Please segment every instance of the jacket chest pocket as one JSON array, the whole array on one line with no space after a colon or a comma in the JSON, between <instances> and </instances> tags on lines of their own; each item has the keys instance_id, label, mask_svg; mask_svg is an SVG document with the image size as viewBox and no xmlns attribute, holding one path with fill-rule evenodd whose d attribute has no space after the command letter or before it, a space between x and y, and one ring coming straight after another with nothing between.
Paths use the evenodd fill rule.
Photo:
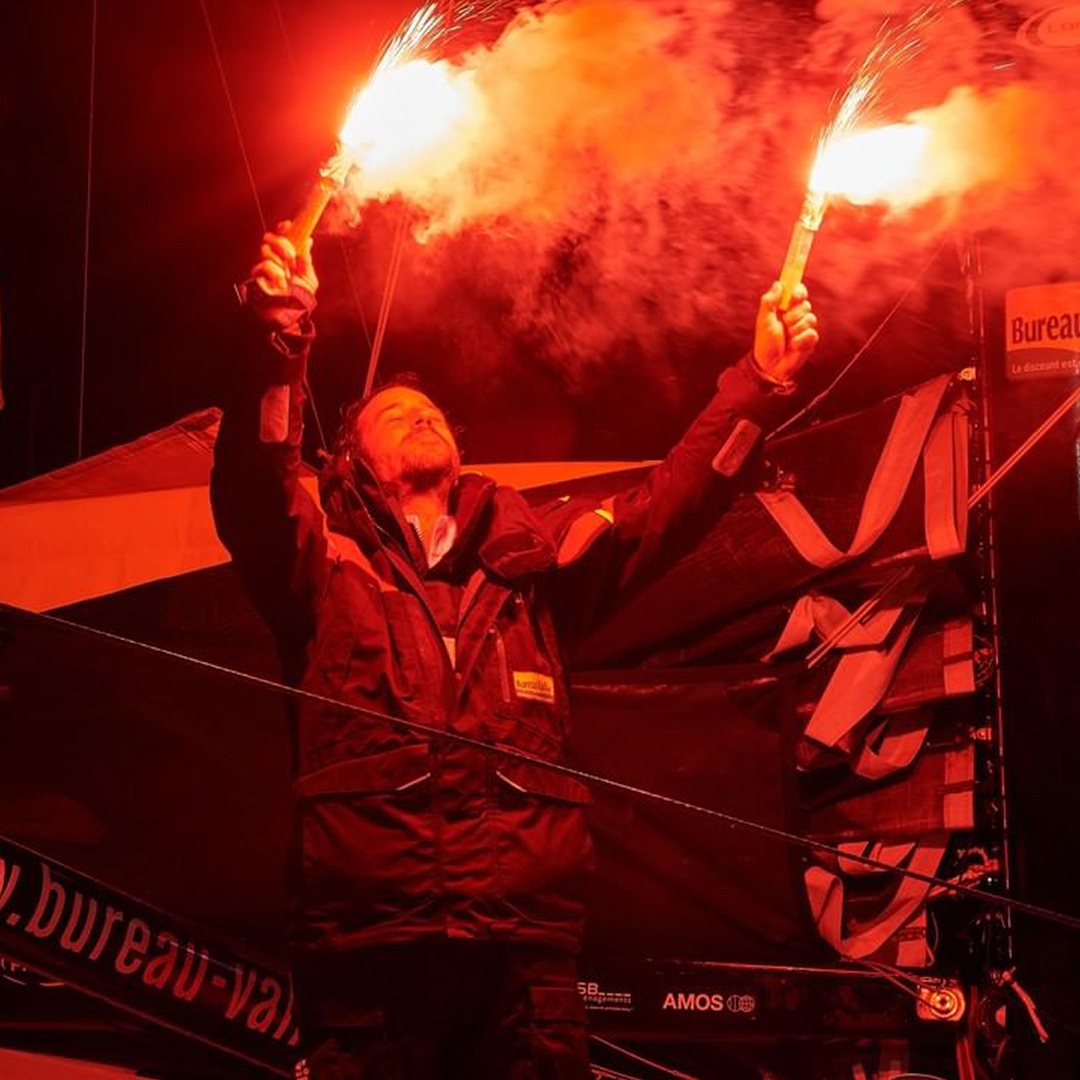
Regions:
<instances>
[{"instance_id":1,"label":"jacket chest pocket","mask_svg":"<svg viewBox=\"0 0 1080 1080\"><path fill-rule=\"evenodd\" d=\"M557 661L548 655L526 617L501 619L488 630L485 688L497 719L497 736L501 741L547 753L562 747L568 726L566 697ZM513 602L508 608L509 615L524 616L524 606Z\"/></svg>"}]
</instances>

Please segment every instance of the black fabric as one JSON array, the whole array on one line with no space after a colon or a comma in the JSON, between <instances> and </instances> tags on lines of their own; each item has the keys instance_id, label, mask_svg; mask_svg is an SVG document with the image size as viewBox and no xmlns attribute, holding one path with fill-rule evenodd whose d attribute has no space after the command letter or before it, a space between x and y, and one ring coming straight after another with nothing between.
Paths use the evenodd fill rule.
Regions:
<instances>
[{"instance_id":1,"label":"black fabric","mask_svg":"<svg viewBox=\"0 0 1080 1080\"><path fill-rule=\"evenodd\" d=\"M9 691L0 698L0 833L161 908L255 944L280 959L286 920L285 866L289 833L292 760L284 703L278 693L141 648L50 625L0 607L0 683ZM197 633L157 635L160 645L197 643L205 656L228 662L235 658L230 633L208 634L205 622ZM184 607L165 604L158 590L134 590L124 605L138 634L138 599L149 605L141 615L148 620L156 610L179 616ZM115 599L105 609L114 628L120 629L122 608ZM246 607L239 604L224 625L230 627Z\"/></svg>"},{"instance_id":2,"label":"black fabric","mask_svg":"<svg viewBox=\"0 0 1080 1080\"><path fill-rule=\"evenodd\" d=\"M757 644L767 633L775 636L756 656L770 648L786 617L784 606L812 580L819 589L828 584L819 570L805 562L756 497L745 493L721 513L719 507L689 544L633 592L624 594L582 638L571 661L577 670L635 665L666 666L730 661L736 647ZM855 532L867 488L899 404L895 400L782 440L766 448L766 458L746 488L782 484L791 486L834 545L846 549ZM897 514L873 549L876 559L921 548L925 543L923 469L916 468ZM844 566L829 576L830 581L852 572ZM597 486L611 481L598 477Z\"/></svg>"},{"instance_id":3,"label":"black fabric","mask_svg":"<svg viewBox=\"0 0 1080 1080\"><path fill-rule=\"evenodd\" d=\"M715 956L756 962L825 956L808 915L801 883L801 852L777 841L653 800L596 785L590 820L597 847L597 870L590 892L586 953L679 956ZM766 826L790 830L794 816L792 701L788 686L769 685L732 694L727 687L751 684L765 674L761 669L626 673L612 672L576 676L573 686L575 760L585 768L622 782L711 808Z\"/></svg>"},{"instance_id":4,"label":"black fabric","mask_svg":"<svg viewBox=\"0 0 1080 1080\"><path fill-rule=\"evenodd\" d=\"M548 1080L589 1080L585 1011L576 983L576 963L571 955L514 943L444 941L438 944L386 946L358 952L334 962L303 968L297 975L298 995L306 1003L303 1021L309 1050L296 1072L316 1080Z\"/></svg>"}]
</instances>

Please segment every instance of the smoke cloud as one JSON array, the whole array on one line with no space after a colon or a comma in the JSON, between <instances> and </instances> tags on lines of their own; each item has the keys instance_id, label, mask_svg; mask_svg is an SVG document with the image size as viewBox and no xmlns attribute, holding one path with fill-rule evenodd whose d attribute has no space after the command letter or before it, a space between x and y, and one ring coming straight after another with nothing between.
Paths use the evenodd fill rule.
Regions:
<instances>
[{"instance_id":1,"label":"smoke cloud","mask_svg":"<svg viewBox=\"0 0 1080 1080\"><path fill-rule=\"evenodd\" d=\"M405 332L453 338L462 359L462 378L541 363L569 391L585 391L598 375L637 365L651 368L658 393L677 398L684 358L735 351L748 342L758 297L779 271L828 105L877 38L884 18L909 15L912 5L856 0L821 0L813 10L716 0L683 4L661 0L568 0L519 14L496 43L460 57L454 70L478 103L477 122L458 128L437 157L406 176L367 179L354 194L359 214L379 218L368 200L403 196L411 208L413 237L404 253L393 319ZM1075 251L1080 243L1080 171L1069 167L1080 88L1080 49L1025 50L1015 43L1016 28L1036 8L972 3L945 6L918 59L890 74L881 123L910 118L930 126L935 174L925 198L905 212L833 206L815 244L806 276L830 340L852 345L905 288L942 238L978 230L1010 258L987 264L998 288L1076 275ZM387 261L386 245L373 241L357 247L373 280ZM907 303L915 309L930 300L917 290Z\"/></svg>"}]
</instances>

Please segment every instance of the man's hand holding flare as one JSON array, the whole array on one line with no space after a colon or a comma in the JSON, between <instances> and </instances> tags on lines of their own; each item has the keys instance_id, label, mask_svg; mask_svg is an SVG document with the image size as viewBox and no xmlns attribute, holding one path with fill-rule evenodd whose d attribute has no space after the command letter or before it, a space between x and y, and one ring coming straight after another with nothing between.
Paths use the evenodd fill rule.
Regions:
<instances>
[{"instance_id":1,"label":"man's hand holding flare","mask_svg":"<svg viewBox=\"0 0 1080 1080\"><path fill-rule=\"evenodd\" d=\"M273 296L288 296L293 286L299 286L314 295L317 291L319 283L312 261L312 241L310 237L303 241L297 248L289 236L291 221L283 221L278 224L276 231L264 233L260 250L260 261L252 268L251 277L266 294Z\"/></svg>"},{"instance_id":2,"label":"man's hand holding flare","mask_svg":"<svg viewBox=\"0 0 1080 1080\"><path fill-rule=\"evenodd\" d=\"M808 360L818 343L817 318L812 310L805 285L800 283L793 291L790 305L784 311L780 308L782 293L781 283L777 280L761 298L755 326L753 360L760 374L769 382L786 388L792 384L796 375Z\"/></svg>"}]
</instances>

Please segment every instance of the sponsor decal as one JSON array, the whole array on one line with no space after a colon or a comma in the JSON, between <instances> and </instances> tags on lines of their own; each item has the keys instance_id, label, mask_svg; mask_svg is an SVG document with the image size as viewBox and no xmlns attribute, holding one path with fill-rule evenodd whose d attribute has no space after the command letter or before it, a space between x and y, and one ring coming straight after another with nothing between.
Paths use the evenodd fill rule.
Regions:
<instances>
[{"instance_id":1,"label":"sponsor decal","mask_svg":"<svg viewBox=\"0 0 1080 1080\"><path fill-rule=\"evenodd\" d=\"M1011 289L1006 293L1005 316L1006 376L1014 380L1080 376L1080 281Z\"/></svg>"},{"instance_id":2,"label":"sponsor decal","mask_svg":"<svg viewBox=\"0 0 1080 1080\"><path fill-rule=\"evenodd\" d=\"M1035 14L1024 22L1017 32L1017 39L1020 44L1030 49L1046 51L1055 49L1080 47L1080 4L1072 3L1052 7Z\"/></svg>"},{"instance_id":3,"label":"sponsor decal","mask_svg":"<svg viewBox=\"0 0 1080 1080\"><path fill-rule=\"evenodd\" d=\"M730 994L727 999L727 1006L729 1011L734 1013L749 1014L753 1014L756 1010L756 1000L754 996L749 994Z\"/></svg>"},{"instance_id":4,"label":"sponsor decal","mask_svg":"<svg viewBox=\"0 0 1080 1080\"><path fill-rule=\"evenodd\" d=\"M747 1015L756 1012L756 998L750 994L731 993L726 995L720 992L692 991L669 991L663 998L662 1010L674 1011L711 1012L715 1013L726 1012Z\"/></svg>"},{"instance_id":5,"label":"sponsor decal","mask_svg":"<svg viewBox=\"0 0 1080 1080\"><path fill-rule=\"evenodd\" d=\"M5 839L0 841L0 951L20 962L157 1021L181 1029L243 1055L276 1064L299 1040L289 976L241 955L232 947L213 943L197 931L188 930L181 921Z\"/></svg>"},{"instance_id":6,"label":"sponsor decal","mask_svg":"<svg viewBox=\"0 0 1080 1080\"><path fill-rule=\"evenodd\" d=\"M577 987L587 1009L598 1011L605 1011L630 1012L634 1010L632 991L610 990L603 987L597 982L591 981L579 981Z\"/></svg>"},{"instance_id":7,"label":"sponsor decal","mask_svg":"<svg viewBox=\"0 0 1080 1080\"><path fill-rule=\"evenodd\" d=\"M554 679L545 673L513 671L513 678L514 689L517 697L552 704L555 700Z\"/></svg>"}]
</instances>

